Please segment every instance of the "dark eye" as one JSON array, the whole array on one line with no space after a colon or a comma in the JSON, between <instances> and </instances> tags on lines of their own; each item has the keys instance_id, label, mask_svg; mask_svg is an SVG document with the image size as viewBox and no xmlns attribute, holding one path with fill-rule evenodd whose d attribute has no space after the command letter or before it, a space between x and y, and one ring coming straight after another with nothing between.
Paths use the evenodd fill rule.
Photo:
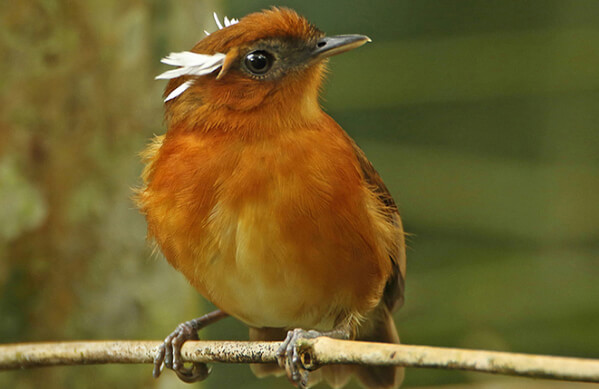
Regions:
<instances>
[{"instance_id":1,"label":"dark eye","mask_svg":"<svg viewBox=\"0 0 599 389\"><path fill-rule=\"evenodd\" d=\"M245 65L253 74L261 75L267 72L271 67L274 59L271 54L265 51L255 51L248 54L245 58Z\"/></svg>"}]
</instances>

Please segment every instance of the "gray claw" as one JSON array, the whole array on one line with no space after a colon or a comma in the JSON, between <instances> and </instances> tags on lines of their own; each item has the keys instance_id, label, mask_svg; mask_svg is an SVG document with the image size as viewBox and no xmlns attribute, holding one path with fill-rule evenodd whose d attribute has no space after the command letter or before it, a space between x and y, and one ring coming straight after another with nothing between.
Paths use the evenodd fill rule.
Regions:
<instances>
[{"instance_id":1,"label":"gray claw","mask_svg":"<svg viewBox=\"0 0 599 389\"><path fill-rule=\"evenodd\" d=\"M205 363L195 363L190 367L185 367L181 355L181 348L185 341L190 340L198 340L197 330L190 321L181 324L170 334L166 337L163 343L160 347L154 359L153 375L155 379L159 377L164 366L175 371L177 375L182 381L190 383L202 380L208 376L209 371Z\"/></svg>"},{"instance_id":2,"label":"gray claw","mask_svg":"<svg viewBox=\"0 0 599 389\"><path fill-rule=\"evenodd\" d=\"M303 368L301 360L300 351L298 348L298 342L302 339L311 339L323 335L319 332L310 330L308 331L298 328L288 332L286 338L277 351L277 361L280 367L284 368L290 381L300 388L306 388L308 381L309 372Z\"/></svg>"},{"instance_id":3,"label":"gray claw","mask_svg":"<svg viewBox=\"0 0 599 389\"><path fill-rule=\"evenodd\" d=\"M162 368L163 361L165 357L165 345L161 344L159 348L158 352L154 359L153 378L157 378L160 376Z\"/></svg>"}]
</instances>

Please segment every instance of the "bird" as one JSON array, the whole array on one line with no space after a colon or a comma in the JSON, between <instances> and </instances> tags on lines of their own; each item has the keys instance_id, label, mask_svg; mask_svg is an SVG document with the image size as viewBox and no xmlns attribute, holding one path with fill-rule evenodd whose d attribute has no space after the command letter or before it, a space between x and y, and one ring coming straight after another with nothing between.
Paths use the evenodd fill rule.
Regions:
<instances>
[{"instance_id":1,"label":"bird","mask_svg":"<svg viewBox=\"0 0 599 389\"><path fill-rule=\"evenodd\" d=\"M164 341L155 357L153 374L157 379L164 367L174 370L182 381L193 382L207 378L209 371L204 363L183 364L180 347L187 340L197 339L199 330L228 316L234 317L249 327L249 339L259 341L283 341L277 352L277 364L250 365L256 376L287 375L291 383L303 389L323 380L333 387L343 387L353 376L367 388L398 388L405 374L402 367L330 365L309 373L300 365L298 345L299 340L327 336L340 339L400 343L392 313L403 304L406 270L405 235L397 206L379 174L352 138L323 109L319 99L329 57L360 47L371 40L365 35L327 35L292 9L276 6L237 19L216 20L219 29L202 38L190 51L172 53L161 61L174 67L156 78L169 80L164 93L166 133L153 138L141 156L145 164L135 202L147 221L147 235L174 268L183 274L192 286L219 309L179 325Z\"/></svg>"}]
</instances>

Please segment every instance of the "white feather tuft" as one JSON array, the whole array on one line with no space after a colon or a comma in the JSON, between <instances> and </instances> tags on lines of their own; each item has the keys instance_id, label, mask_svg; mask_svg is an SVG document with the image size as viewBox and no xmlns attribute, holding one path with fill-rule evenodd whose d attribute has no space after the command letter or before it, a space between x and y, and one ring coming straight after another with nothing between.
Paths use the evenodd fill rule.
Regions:
<instances>
[{"instance_id":1,"label":"white feather tuft","mask_svg":"<svg viewBox=\"0 0 599 389\"><path fill-rule=\"evenodd\" d=\"M216 12L214 12L213 15L215 21L218 28L221 29L228 27L239 22L239 20L234 18L229 19L229 18L225 16L223 20L223 23L221 23L218 16Z\"/></svg>"},{"instance_id":2,"label":"white feather tuft","mask_svg":"<svg viewBox=\"0 0 599 389\"><path fill-rule=\"evenodd\" d=\"M162 63L173 66L178 66L179 68L166 71L154 78L157 79L173 79L184 75L195 76L200 76L209 74L221 67L223 65L226 55L221 53L216 53L212 55L201 54L185 51L184 52L172 53L160 60ZM174 98L180 95L193 84L193 80L188 80L175 89L166 97L165 102ZM215 11L213 14L217 27L221 29L232 25L238 23L238 20L234 18L230 19L225 16L222 24ZM204 30L206 35L210 35L209 31Z\"/></svg>"},{"instance_id":3,"label":"white feather tuft","mask_svg":"<svg viewBox=\"0 0 599 389\"><path fill-rule=\"evenodd\" d=\"M224 28L220 21L218 16L216 12L213 12L213 16L217 26L219 29L223 29Z\"/></svg>"},{"instance_id":4,"label":"white feather tuft","mask_svg":"<svg viewBox=\"0 0 599 389\"><path fill-rule=\"evenodd\" d=\"M162 59L161 62L172 66L179 66L179 68L167 71L157 76L156 79L173 79L185 75L200 76L209 74L221 67L226 56L222 53L218 53L211 55L200 54L191 52L181 52L177 53L172 53L168 56ZM193 81L189 80L182 84L168 95L165 101L175 98L181 94L192 85Z\"/></svg>"},{"instance_id":5,"label":"white feather tuft","mask_svg":"<svg viewBox=\"0 0 599 389\"><path fill-rule=\"evenodd\" d=\"M211 55L200 54L186 51L187 52L172 53L168 56L162 59L161 62L172 66L179 66L179 68L167 71L157 76L155 79L171 79L186 75L191 75L200 76L209 74L220 67L224 64L225 54L219 53Z\"/></svg>"},{"instance_id":6,"label":"white feather tuft","mask_svg":"<svg viewBox=\"0 0 599 389\"><path fill-rule=\"evenodd\" d=\"M174 66L191 67L207 67L212 66L216 64L222 64L226 54L217 53L212 55L202 54L186 51L182 52L172 53L160 61L165 64Z\"/></svg>"},{"instance_id":7,"label":"white feather tuft","mask_svg":"<svg viewBox=\"0 0 599 389\"><path fill-rule=\"evenodd\" d=\"M193 80L188 80L175 89L165 98L164 102L166 102L174 98L179 96L181 94L193 84Z\"/></svg>"}]
</instances>

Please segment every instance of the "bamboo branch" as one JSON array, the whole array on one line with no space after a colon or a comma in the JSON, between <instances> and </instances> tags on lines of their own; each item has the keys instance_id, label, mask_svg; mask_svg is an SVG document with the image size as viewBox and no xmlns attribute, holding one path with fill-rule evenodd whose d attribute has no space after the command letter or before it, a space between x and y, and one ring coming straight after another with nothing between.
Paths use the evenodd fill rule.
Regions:
<instances>
[{"instance_id":1,"label":"bamboo branch","mask_svg":"<svg viewBox=\"0 0 599 389\"><path fill-rule=\"evenodd\" d=\"M394 365L412 367L453 369L571 381L599 382L599 360L460 349L335 340L325 337L300 341L302 361L306 369L313 370L323 365L334 364ZM87 342L63 342L8 344L0 346L0 370L20 369L45 366L117 363L151 363L161 341L91 341ZM274 363L279 342L187 341L182 348L182 356L185 361L217 363Z\"/></svg>"}]
</instances>

